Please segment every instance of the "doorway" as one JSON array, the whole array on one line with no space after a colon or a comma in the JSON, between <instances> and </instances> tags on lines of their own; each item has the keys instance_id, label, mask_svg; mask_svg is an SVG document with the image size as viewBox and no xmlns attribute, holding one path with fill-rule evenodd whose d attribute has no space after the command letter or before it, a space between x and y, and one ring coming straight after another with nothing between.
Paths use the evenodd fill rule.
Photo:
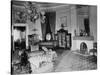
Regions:
<instances>
[{"instance_id":1,"label":"doorway","mask_svg":"<svg viewBox=\"0 0 100 75\"><path fill-rule=\"evenodd\" d=\"M26 27L24 26L14 26L13 29L13 40L14 46L14 50L19 49L26 49Z\"/></svg>"},{"instance_id":2,"label":"doorway","mask_svg":"<svg viewBox=\"0 0 100 75\"><path fill-rule=\"evenodd\" d=\"M50 34L51 38L52 41L54 38L55 29L56 19L56 12L46 12L45 15L46 17L44 25L43 23L41 23L42 27L42 32L43 38L46 42L46 35Z\"/></svg>"}]
</instances>

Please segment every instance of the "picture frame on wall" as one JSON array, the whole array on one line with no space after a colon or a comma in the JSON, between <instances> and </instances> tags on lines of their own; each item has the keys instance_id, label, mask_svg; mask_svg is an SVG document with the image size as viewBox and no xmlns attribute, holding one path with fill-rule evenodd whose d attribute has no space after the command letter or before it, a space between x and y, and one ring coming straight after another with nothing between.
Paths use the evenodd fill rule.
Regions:
<instances>
[{"instance_id":1,"label":"picture frame on wall","mask_svg":"<svg viewBox=\"0 0 100 75\"><path fill-rule=\"evenodd\" d=\"M67 28L67 16L62 16L64 17L60 17L61 24L63 24L65 28L66 26Z\"/></svg>"},{"instance_id":2,"label":"picture frame on wall","mask_svg":"<svg viewBox=\"0 0 100 75\"><path fill-rule=\"evenodd\" d=\"M12 22L15 23L23 23L23 24L27 23L27 18L28 20L27 14L27 10L26 12L25 7L21 7L19 6L13 5L14 2L12 0L12 11L11 11L13 15L12 18Z\"/></svg>"}]
</instances>

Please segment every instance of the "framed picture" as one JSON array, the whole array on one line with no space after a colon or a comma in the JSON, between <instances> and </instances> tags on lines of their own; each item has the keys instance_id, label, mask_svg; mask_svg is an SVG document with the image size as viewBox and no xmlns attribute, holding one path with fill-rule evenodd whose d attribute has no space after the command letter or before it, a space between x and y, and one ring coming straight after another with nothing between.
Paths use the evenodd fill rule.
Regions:
<instances>
[{"instance_id":1,"label":"framed picture","mask_svg":"<svg viewBox=\"0 0 100 75\"><path fill-rule=\"evenodd\" d=\"M27 16L25 8L23 8L19 6L19 7L14 5L12 6L12 10L13 22L16 23L26 23L27 19Z\"/></svg>"},{"instance_id":2,"label":"framed picture","mask_svg":"<svg viewBox=\"0 0 100 75\"><path fill-rule=\"evenodd\" d=\"M63 24L66 28L67 26L67 16L62 16L64 17L60 17L61 24Z\"/></svg>"}]
</instances>

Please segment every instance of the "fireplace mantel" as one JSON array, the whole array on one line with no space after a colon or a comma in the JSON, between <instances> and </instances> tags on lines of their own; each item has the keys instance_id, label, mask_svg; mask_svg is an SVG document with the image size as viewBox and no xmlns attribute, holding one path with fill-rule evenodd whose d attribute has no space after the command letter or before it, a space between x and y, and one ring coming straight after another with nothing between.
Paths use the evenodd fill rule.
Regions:
<instances>
[{"instance_id":1,"label":"fireplace mantel","mask_svg":"<svg viewBox=\"0 0 100 75\"><path fill-rule=\"evenodd\" d=\"M89 40L87 41L91 40L90 41L92 40L93 42L94 38L93 36L75 36L74 35L73 40Z\"/></svg>"},{"instance_id":2,"label":"fireplace mantel","mask_svg":"<svg viewBox=\"0 0 100 75\"><path fill-rule=\"evenodd\" d=\"M75 36L74 35L73 40L72 50L80 50L80 45L82 42L86 43L88 50L89 53L89 50L93 48L93 44L94 38L93 36Z\"/></svg>"}]
</instances>

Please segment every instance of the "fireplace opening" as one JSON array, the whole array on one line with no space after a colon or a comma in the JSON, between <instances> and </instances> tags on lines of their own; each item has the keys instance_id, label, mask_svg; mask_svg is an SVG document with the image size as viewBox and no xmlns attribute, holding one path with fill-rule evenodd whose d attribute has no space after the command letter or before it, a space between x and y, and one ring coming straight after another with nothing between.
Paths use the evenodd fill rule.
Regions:
<instances>
[{"instance_id":1,"label":"fireplace opening","mask_svg":"<svg viewBox=\"0 0 100 75\"><path fill-rule=\"evenodd\" d=\"M80 53L85 54L89 53L88 52L87 44L84 42L83 41L80 45Z\"/></svg>"}]
</instances>

